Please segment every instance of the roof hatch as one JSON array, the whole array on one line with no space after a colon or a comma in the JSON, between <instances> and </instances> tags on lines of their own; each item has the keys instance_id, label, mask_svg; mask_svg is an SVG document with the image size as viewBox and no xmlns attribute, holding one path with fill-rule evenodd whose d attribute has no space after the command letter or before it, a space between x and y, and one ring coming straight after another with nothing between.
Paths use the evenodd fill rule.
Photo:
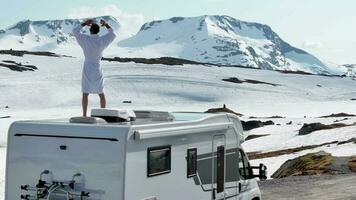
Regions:
<instances>
[{"instance_id":1,"label":"roof hatch","mask_svg":"<svg viewBox=\"0 0 356 200\"><path fill-rule=\"evenodd\" d=\"M101 108L99 109L92 109L91 112L91 117L95 117L104 119L107 122L111 123L118 122L122 122L135 121L136 117L135 113L134 112L130 110L126 110L112 109Z\"/></svg>"}]
</instances>

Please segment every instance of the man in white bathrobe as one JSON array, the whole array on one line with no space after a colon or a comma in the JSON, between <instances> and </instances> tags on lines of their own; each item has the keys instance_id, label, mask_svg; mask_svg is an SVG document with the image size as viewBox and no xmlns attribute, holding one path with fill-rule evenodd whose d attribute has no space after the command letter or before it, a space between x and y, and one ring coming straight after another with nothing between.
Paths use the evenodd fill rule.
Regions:
<instances>
[{"instance_id":1,"label":"man in white bathrobe","mask_svg":"<svg viewBox=\"0 0 356 200\"><path fill-rule=\"evenodd\" d=\"M108 33L102 36L98 35L100 28L98 24L94 23L92 19L86 21L77 27L73 29L73 33L77 41L83 50L85 58L83 69L82 78L82 102L83 116L87 116L88 98L89 94L98 94L100 98L100 102L101 108L106 108L106 101L104 91L104 80L103 73L102 69L100 65L100 61L102 57L102 53L107 46L114 40L116 36L111 27L103 20L100 21L101 26L106 27L108 31ZM88 35L81 33L81 29L86 26L90 26L90 35Z\"/></svg>"}]
</instances>

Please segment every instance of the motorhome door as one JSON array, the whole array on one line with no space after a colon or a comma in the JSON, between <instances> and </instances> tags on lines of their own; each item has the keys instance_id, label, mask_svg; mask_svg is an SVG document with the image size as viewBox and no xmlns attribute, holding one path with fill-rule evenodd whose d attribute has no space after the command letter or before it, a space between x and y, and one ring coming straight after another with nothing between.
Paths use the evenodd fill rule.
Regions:
<instances>
[{"instance_id":1,"label":"motorhome door","mask_svg":"<svg viewBox=\"0 0 356 200\"><path fill-rule=\"evenodd\" d=\"M212 186L213 190L212 191L212 199L217 200L225 199L225 183L226 163L226 159L225 155L226 149L225 150L226 144L226 138L224 134L220 134L222 135L217 135L213 136L212 149L212 158L213 156L212 163L212 181L213 179Z\"/></svg>"}]
</instances>

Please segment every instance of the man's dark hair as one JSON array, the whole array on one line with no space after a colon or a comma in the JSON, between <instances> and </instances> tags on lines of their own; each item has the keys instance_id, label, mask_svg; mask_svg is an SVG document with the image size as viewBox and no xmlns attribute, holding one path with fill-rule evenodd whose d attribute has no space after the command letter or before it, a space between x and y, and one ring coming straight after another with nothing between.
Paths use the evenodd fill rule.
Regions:
<instances>
[{"instance_id":1,"label":"man's dark hair","mask_svg":"<svg viewBox=\"0 0 356 200\"><path fill-rule=\"evenodd\" d=\"M98 34L100 30L100 28L98 24L94 23L93 23L90 28L90 33L93 34Z\"/></svg>"}]
</instances>

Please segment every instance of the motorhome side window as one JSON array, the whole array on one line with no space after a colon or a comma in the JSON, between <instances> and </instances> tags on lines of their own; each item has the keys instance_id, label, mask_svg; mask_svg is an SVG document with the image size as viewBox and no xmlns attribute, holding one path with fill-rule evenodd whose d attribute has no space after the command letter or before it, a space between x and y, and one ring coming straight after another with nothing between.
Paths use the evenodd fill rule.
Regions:
<instances>
[{"instance_id":1,"label":"motorhome side window","mask_svg":"<svg viewBox=\"0 0 356 200\"><path fill-rule=\"evenodd\" d=\"M151 147L147 149L147 176L150 177L168 173L170 173L171 169L171 146L159 146L157 147Z\"/></svg>"},{"instance_id":2,"label":"motorhome side window","mask_svg":"<svg viewBox=\"0 0 356 200\"><path fill-rule=\"evenodd\" d=\"M239 168L240 178L244 180L252 178L251 177L251 172L250 165L247 159L247 158L242 150L240 150L239 153Z\"/></svg>"}]
</instances>

